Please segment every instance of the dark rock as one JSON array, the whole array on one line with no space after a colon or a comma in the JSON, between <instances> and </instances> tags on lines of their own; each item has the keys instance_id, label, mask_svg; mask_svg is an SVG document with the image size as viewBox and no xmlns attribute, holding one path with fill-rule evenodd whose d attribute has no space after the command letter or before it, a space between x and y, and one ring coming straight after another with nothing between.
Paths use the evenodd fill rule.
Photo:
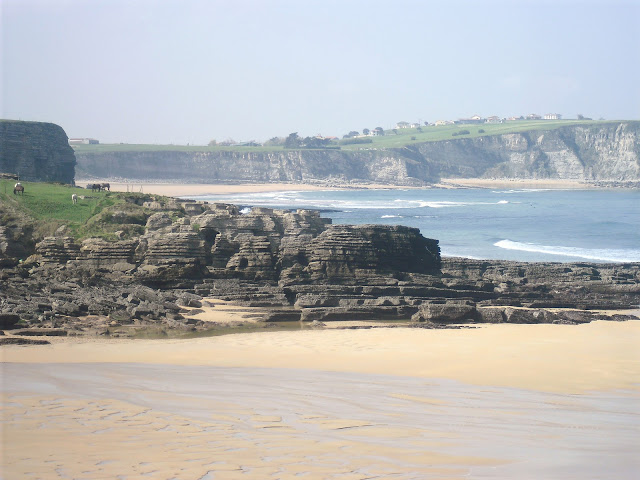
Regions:
<instances>
[{"instance_id":1,"label":"dark rock","mask_svg":"<svg viewBox=\"0 0 640 480\"><path fill-rule=\"evenodd\" d=\"M0 171L19 175L20 179L24 181L57 182L68 184L74 184L76 160L73 149L69 145L67 136L61 127L51 123L5 120L0 123Z\"/></svg>"},{"instance_id":2,"label":"dark rock","mask_svg":"<svg viewBox=\"0 0 640 480\"><path fill-rule=\"evenodd\" d=\"M3 345L46 345L52 343L48 341L41 339L37 339L14 337L4 337L0 339L0 346Z\"/></svg>"},{"instance_id":3,"label":"dark rock","mask_svg":"<svg viewBox=\"0 0 640 480\"><path fill-rule=\"evenodd\" d=\"M266 315L262 316L261 321L266 322L280 322L301 321L301 311L283 310L278 311L269 311Z\"/></svg>"},{"instance_id":4,"label":"dark rock","mask_svg":"<svg viewBox=\"0 0 640 480\"><path fill-rule=\"evenodd\" d=\"M20 316L16 314L6 313L0 313L0 328L5 329L10 329L14 328L16 324L20 321Z\"/></svg>"},{"instance_id":5,"label":"dark rock","mask_svg":"<svg viewBox=\"0 0 640 480\"><path fill-rule=\"evenodd\" d=\"M434 323L466 323L474 321L476 317L476 307L474 303L460 302L448 302L446 303L428 303L420 305L417 313L412 317L412 321L422 322L426 321Z\"/></svg>"},{"instance_id":6,"label":"dark rock","mask_svg":"<svg viewBox=\"0 0 640 480\"><path fill-rule=\"evenodd\" d=\"M34 329L24 329L12 331L14 335L27 336L67 336L68 332L66 330L57 328L38 328Z\"/></svg>"},{"instance_id":7,"label":"dark rock","mask_svg":"<svg viewBox=\"0 0 640 480\"><path fill-rule=\"evenodd\" d=\"M505 319L502 308L490 307L478 307L477 310L480 322L489 323L501 323L505 321Z\"/></svg>"}]
</instances>

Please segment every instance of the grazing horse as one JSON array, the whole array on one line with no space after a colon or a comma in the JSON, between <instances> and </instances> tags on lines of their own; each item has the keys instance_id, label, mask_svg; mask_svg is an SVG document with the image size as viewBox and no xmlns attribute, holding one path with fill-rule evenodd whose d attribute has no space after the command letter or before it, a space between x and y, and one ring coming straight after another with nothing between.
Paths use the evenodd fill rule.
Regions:
<instances>
[{"instance_id":1,"label":"grazing horse","mask_svg":"<svg viewBox=\"0 0 640 480\"><path fill-rule=\"evenodd\" d=\"M77 194L73 193L75 194L72 194L71 199L72 197L72 202L73 204L77 204L78 200Z\"/></svg>"},{"instance_id":2,"label":"grazing horse","mask_svg":"<svg viewBox=\"0 0 640 480\"><path fill-rule=\"evenodd\" d=\"M13 192L15 194L19 193L23 195L24 195L24 186L20 183L19 182L15 184Z\"/></svg>"},{"instance_id":3,"label":"grazing horse","mask_svg":"<svg viewBox=\"0 0 640 480\"><path fill-rule=\"evenodd\" d=\"M110 184L108 183L102 183L101 185L101 189L103 190L107 190L110 191Z\"/></svg>"},{"instance_id":4,"label":"grazing horse","mask_svg":"<svg viewBox=\"0 0 640 480\"><path fill-rule=\"evenodd\" d=\"M91 186L92 192L99 191L97 192L101 191L102 187L101 184L97 184L91 184Z\"/></svg>"}]
</instances>

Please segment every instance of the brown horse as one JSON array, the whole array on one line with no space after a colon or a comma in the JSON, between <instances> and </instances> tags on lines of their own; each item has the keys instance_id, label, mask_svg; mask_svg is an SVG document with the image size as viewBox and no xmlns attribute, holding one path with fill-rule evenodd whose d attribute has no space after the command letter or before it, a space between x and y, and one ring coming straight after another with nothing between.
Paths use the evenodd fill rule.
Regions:
<instances>
[{"instance_id":1,"label":"brown horse","mask_svg":"<svg viewBox=\"0 0 640 480\"><path fill-rule=\"evenodd\" d=\"M15 184L13 192L14 194L21 193L19 194L24 195L24 186L20 183L19 182Z\"/></svg>"},{"instance_id":2,"label":"brown horse","mask_svg":"<svg viewBox=\"0 0 640 480\"><path fill-rule=\"evenodd\" d=\"M107 190L110 191L110 184L108 183L102 183L101 185L101 189L103 190Z\"/></svg>"},{"instance_id":3,"label":"brown horse","mask_svg":"<svg viewBox=\"0 0 640 480\"><path fill-rule=\"evenodd\" d=\"M102 188L101 184L95 183L97 184L91 184L86 187L92 189L92 192L96 191L100 192Z\"/></svg>"}]
</instances>

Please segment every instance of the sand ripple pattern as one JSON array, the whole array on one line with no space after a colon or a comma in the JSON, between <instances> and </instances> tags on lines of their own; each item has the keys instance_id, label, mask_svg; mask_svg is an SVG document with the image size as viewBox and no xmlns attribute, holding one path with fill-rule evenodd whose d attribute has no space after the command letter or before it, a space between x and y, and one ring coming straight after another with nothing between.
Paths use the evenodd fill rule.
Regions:
<instances>
[{"instance_id":1,"label":"sand ripple pattern","mask_svg":"<svg viewBox=\"0 0 640 480\"><path fill-rule=\"evenodd\" d=\"M574 395L535 392L521 389L471 386L456 381L296 369L120 364L15 364L3 364L3 479L226 479L324 479L603 478L631 479L640 466L635 450L640 430L637 391Z\"/></svg>"}]
</instances>

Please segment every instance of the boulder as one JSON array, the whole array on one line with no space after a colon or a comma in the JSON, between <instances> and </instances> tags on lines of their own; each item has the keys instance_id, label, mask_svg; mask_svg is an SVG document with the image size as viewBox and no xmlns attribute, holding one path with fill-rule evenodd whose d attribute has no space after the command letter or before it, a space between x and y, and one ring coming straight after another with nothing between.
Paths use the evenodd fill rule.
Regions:
<instances>
[{"instance_id":1,"label":"boulder","mask_svg":"<svg viewBox=\"0 0 640 480\"><path fill-rule=\"evenodd\" d=\"M10 313L0 313L0 329L10 329L14 328L16 324L20 321L20 316L16 314Z\"/></svg>"},{"instance_id":2,"label":"boulder","mask_svg":"<svg viewBox=\"0 0 640 480\"><path fill-rule=\"evenodd\" d=\"M471 302L449 302L445 303L428 303L420 305L417 313L412 317L412 321L416 322L451 323L465 323L472 322L476 320L477 313L475 304Z\"/></svg>"}]
</instances>

